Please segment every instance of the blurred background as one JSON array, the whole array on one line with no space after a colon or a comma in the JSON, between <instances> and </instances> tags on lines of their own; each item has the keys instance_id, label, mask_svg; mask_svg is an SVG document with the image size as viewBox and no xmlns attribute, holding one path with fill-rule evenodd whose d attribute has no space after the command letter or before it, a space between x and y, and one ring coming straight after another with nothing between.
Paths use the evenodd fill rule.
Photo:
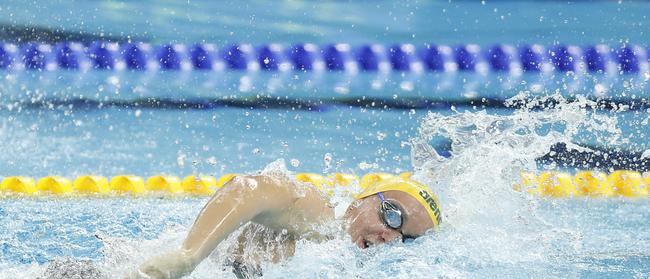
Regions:
<instances>
[{"instance_id":1,"label":"blurred background","mask_svg":"<svg viewBox=\"0 0 650 279\"><path fill-rule=\"evenodd\" d=\"M590 2L464 2L446 3L410 1L399 2L277 2L143 1L63 1L40 2L6 1L0 8L0 40L19 46L32 42L47 43L55 54L61 42L80 42L86 51L96 41L118 42L122 48L114 56L124 55L123 47L129 43L149 42L153 48L147 59L155 62L157 48L169 44L181 44L186 50L197 43L213 44L215 57L223 57L223 52L247 43L255 50L276 42L288 51L307 42L321 47L316 56L331 44L346 43L354 54L367 45L378 44L388 48L411 43L418 53L432 45L448 46L454 50L475 44L480 50L476 56L484 60L483 70L404 71L389 67L387 71L268 71L234 70L222 65L220 70L202 71L193 70L167 71L156 69L143 71L63 70L3 70L4 79L0 86L2 125L2 175L28 175L100 173L110 175L126 172L148 175L162 172L184 174L195 172L214 173L255 171L280 157L293 162L296 168L315 172L376 170L397 171L410 169L408 140L417 135L418 122L429 108L445 113L452 106L471 109L476 105L507 114L513 110L502 107L503 100L524 91L540 96L558 93L568 98L576 95L614 98L625 104L646 97L648 75L643 53L637 55L642 69L620 76L618 63L607 75L577 70L580 64L584 70L587 48L602 44L612 48L603 55L615 62L618 48L646 44L650 35L643 31L649 8L644 3ZM576 71L492 71L484 53L494 46L509 45L518 49L536 44L545 47L544 56L555 47L577 46L580 53L574 53ZM638 158L646 148L643 102L628 112L618 114L627 142L618 148L623 159ZM239 108L197 109L169 109L141 108L134 104L149 97L177 101L168 106L226 98L236 99ZM300 104L328 102L338 104L334 110L316 105L313 112L253 108L248 98L287 98ZM616 143L599 141L582 132L579 142L594 149L613 150ZM392 101L389 109L369 109L353 104L359 98L372 98L367 103ZM449 143L442 139L433 143L442 154L448 151ZM54 53L45 60L55 63ZM402 99L411 102L399 108ZM484 98L497 99L490 104ZM449 63L457 62L451 54Z\"/></svg>"}]
</instances>

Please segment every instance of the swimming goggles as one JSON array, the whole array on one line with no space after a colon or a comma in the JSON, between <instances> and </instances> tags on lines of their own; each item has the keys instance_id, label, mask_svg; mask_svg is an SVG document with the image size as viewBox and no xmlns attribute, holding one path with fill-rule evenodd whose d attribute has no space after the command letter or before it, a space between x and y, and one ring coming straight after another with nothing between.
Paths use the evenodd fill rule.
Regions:
<instances>
[{"instance_id":1,"label":"swimming goggles","mask_svg":"<svg viewBox=\"0 0 650 279\"><path fill-rule=\"evenodd\" d=\"M377 194L381 201L379 210L381 218L385 225L392 229L400 231L403 221L402 212L398 206L394 203L385 199L382 192L378 192Z\"/></svg>"}]
</instances>

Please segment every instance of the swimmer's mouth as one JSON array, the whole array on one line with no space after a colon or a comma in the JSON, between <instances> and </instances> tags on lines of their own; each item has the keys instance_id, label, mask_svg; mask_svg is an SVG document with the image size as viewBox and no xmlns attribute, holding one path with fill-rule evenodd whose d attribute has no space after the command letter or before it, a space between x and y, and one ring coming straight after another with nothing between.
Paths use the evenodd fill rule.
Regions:
<instances>
[{"instance_id":1,"label":"swimmer's mouth","mask_svg":"<svg viewBox=\"0 0 650 279\"><path fill-rule=\"evenodd\" d=\"M366 249L370 247L375 245L375 244L364 237L361 237L360 241L358 241L358 246L362 249Z\"/></svg>"},{"instance_id":2,"label":"swimmer's mouth","mask_svg":"<svg viewBox=\"0 0 650 279\"><path fill-rule=\"evenodd\" d=\"M355 242L357 246L361 249L366 249L371 247L377 245L377 244L369 240L364 237L359 237Z\"/></svg>"},{"instance_id":3,"label":"swimmer's mouth","mask_svg":"<svg viewBox=\"0 0 650 279\"><path fill-rule=\"evenodd\" d=\"M365 249L370 247L372 244L372 243L363 237L359 237L354 243L361 249Z\"/></svg>"},{"instance_id":4,"label":"swimmer's mouth","mask_svg":"<svg viewBox=\"0 0 650 279\"><path fill-rule=\"evenodd\" d=\"M362 247L360 248L364 249L369 248L371 244L369 241L364 239L362 243Z\"/></svg>"}]
</instances>

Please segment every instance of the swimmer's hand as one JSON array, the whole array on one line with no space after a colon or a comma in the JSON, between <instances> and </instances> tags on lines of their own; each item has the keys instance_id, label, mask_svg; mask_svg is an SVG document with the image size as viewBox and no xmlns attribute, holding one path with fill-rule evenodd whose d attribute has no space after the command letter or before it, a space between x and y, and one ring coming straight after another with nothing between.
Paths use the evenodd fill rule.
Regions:
<instances>
[{"instance_id":1,"label":"swimmer's hand","mask_svg":"<svg viewBox=\"0 0 650 279\"><path fill-rule=\"evenodd\" d=\"M130 273L123 279L158 279L179 278L190 273L195 267L193 263L183 250L175 250L155 257L142 264L137 270Z\"/></svg>"}]
</instances>

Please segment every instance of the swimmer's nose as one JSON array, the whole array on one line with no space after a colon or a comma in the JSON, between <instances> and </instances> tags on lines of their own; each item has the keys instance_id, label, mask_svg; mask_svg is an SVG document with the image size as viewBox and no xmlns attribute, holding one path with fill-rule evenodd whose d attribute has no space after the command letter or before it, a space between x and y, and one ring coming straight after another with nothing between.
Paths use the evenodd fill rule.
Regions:
<instances>
[{"instance_id":1,"label":"swimmer's nose","mask_svg":"<svg viewBox=\"0 0 650 279\"><path fill-rule=\"evenodd\" d=\"M381 239L383 239L383 242L390 242L396 239L401 238L401 234L394 230L388 229L381 232Z\"/></svg>"},{"instance_id":2,"label":"swimmer's nose","mask_svg":"<svg viewBox=\"0 0 650 279\"><path fill-rule=\"evenodd\" d=\"M390 242L400 237L400 233L396 231L387 229L370 236L367 239L368 242L373 245L384 244L382 243Z\"/></svg>"}]
</instances>

